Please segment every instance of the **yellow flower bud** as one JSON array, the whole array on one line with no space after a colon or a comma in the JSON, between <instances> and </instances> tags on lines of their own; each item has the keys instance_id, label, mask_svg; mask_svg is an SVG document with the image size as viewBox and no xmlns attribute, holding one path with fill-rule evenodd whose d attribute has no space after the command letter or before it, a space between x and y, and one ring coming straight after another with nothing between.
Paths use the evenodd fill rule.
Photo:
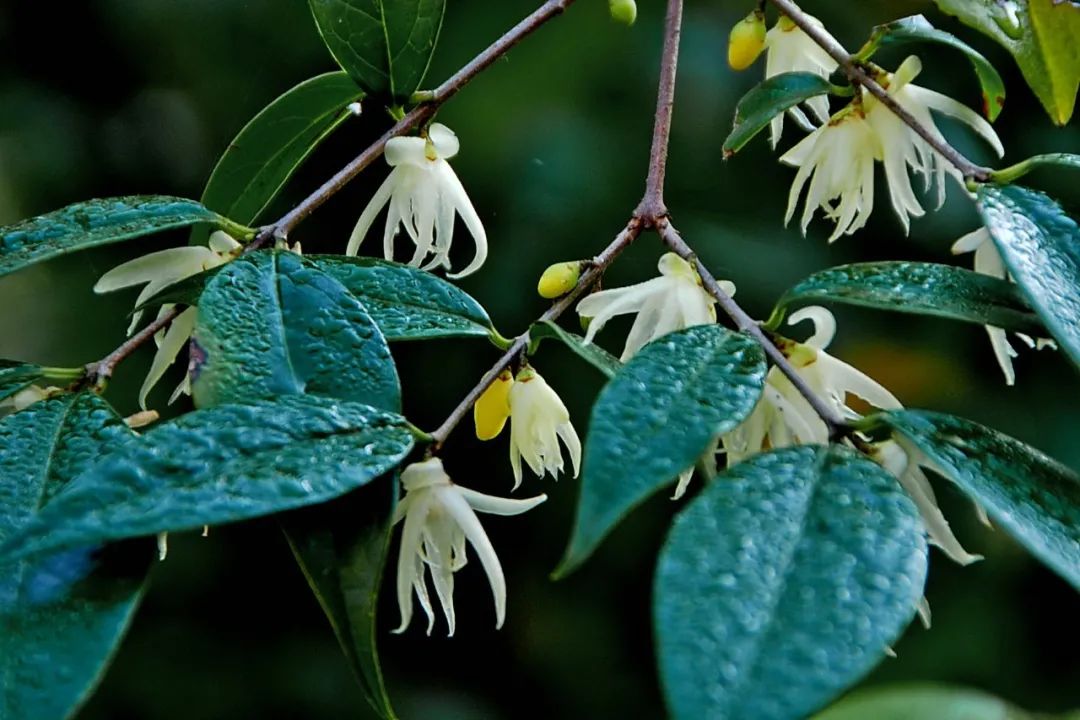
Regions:
<instances>
[{"instance_id":1,"label":"yellow flower bud","mask_svg":"<svg viewBox=\"0 0 1080 720\"><path fill-rule=\"evenodd\" d=\"M611 17L616 21L626 25L631 25L636 21L637 9L635 0L609 0L609 9Z\"/></svg>"},{"instance_id":2,"label":"yellow flower bud","mask_svg":"<svg viewBox=\"0 0 1080 720\"><path fill-rule=\"evenodd\" d=\"M484 392L476 402L473 409L477 437L481 440L492 440L500 434L510 414L509 399L510 390L514 382L513 374L506 368Z\"/></svg>"},{"instance_id":3,"label":"yellow flower bud","mask_svg":"<svg viewBox=\"0 0 1080 720\"><path fill-rule=\"evenodd\" d=\"M766 37L766 28L764 14L759 11L753 11L732 28L729 38L728 55L728 62L732 69L739 71L745 70L752 65L763 50Z\"/></svg>"},{"instance_id":4,"label":"yellow flower bud","mask_svg":"<svg viewBox=\"0 0 1080 720\"><path fill-rule=\"evenodd\" d=\"M557 298L571 291L576 285L580 277L582 263L578 260L550 265L543 273L538 283L538 293L543 297L549 299Z\"/></svg>"}]
</instances>

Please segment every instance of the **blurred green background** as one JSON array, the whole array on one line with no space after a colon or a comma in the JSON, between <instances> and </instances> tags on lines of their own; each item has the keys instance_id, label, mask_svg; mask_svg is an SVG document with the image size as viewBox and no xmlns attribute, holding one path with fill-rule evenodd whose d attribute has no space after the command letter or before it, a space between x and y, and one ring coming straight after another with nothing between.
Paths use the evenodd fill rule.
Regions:
<instances>
[{"instance_id":1,"label":"blurred green background","mask_svg":"<svg viewBox=\"0 0 1080 720\"><path fill-rule=\"evenodd\" d=\"M147 192L198 197L217 156L251 115L293 84L332 67L302 0L109 0L56 4L19 1L0 3L0 224L91 197ZM663 10L662 0L639 0L640 18L632 29L611 23L605 0L583 0L468 86L439 115L461 138L462 152L453 163L487 225L493 251L485 269L462 284L488 307L503 335L517 334L546 307L533 291L538 274L552 261L591 256L614 236L641 194L650 134ZM567 540L577 482L531 479L520 493L549 492L549 503L521 518L486 521L508 574L508 625L496 633L487 584L474 562L458 576L459 636L425 638L419 621L404 636L392 635L398 613L387 593L381 647L392 694L404 719L662 717L652 657L649 594L656 551L677 505L661 495L639 509L580 572L556 584L547 579ZM80 716L86 720L367 717L367 708L274 522L213 528L208 538L173 536L168 560L156 566L145 602L101 687ZM721 147L737 99L761 77L762 65L737 75L725 65L727 29L754 5L750 0L688 0L667 195L676 222L717 275L735 281L745 308L763 318L783 289L815 269L860 259L948 260L950 242L978 224L971 205L954 185L944 210L928 213L904 238L882 192L870 227L827 247L825 224L815 223L807 239L781 223L792 171L778 165L762 137L732 161L721 161ZM1078 596L1001 534L983 529L955 490L941 486L942 503L969 550L987 555L987 561L959 569L934 550L927 594L935 614L931 631L914 625L866 683L917 679L955 682L983 688L1032 709L1051 711L1080 706ZM1006 388L980 328L840 307L835 353L879 379L910 405L955 412L997 426L1080 468L1078 378L1057 352L1021 353L1016 388ZM122 340L133 293L94 298L90 289L100 273L134 255L185 242L183 234L157 237L67 258L0 280L0 356L57 365L78 365L102 356ZM1080 131L1050 125L1004 51L935 12L929 1L805 1L851 49L879 22L920 11L988 53L1005 76L1010 94L998 125L1012 162L1039 151L1080 151ZM494 348L474 341L394 347L403 375L408 416L420 427L434 427L496 357ZM530 0L453 0L429 77L433 86L533 8ZM371 104L313 156L275 206L282 212L347 161L390 123ZM485 446L464 425L445 451L446 466L456 480L480 490L506 495L512 485L505 436ZM295 235L307 252L341 252L354 221L385 172L381 162L329 203ZM552 344L535 363L566 401L582 433L601 377ZM926 69L919 81L978 107L979 92L968 64L952 51L920 48ZM610 287L652 275L661 246L646 235L607 276ZM129 413L151 353L145 349L121 368L108 396ZM1031 180L1075 207L1080 199L1075 176L1044 170ZM990 162L989 150L961 127L941 121L956 146L977 160ZM618 350L626 325L613 324L601 341ZM880 59L893 67L904 57L895 51ZM461 263L471 250L461 234ZM168 381L153 402L164 405Z\"/></svg>"}]
</instances>

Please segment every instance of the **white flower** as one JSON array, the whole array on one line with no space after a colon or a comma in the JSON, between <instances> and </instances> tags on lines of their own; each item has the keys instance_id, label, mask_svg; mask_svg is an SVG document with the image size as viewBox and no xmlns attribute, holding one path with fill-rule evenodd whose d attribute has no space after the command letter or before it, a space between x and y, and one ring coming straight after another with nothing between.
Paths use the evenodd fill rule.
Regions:
<instances>
[{"instance_id":1,"label":"white flower","mask_svg":"<svg viewBox=\"0 0 1080 720\"><path fill-rule=\"evenodd\" d=\"M142 284L146 284L134 303L137 307L168 286L184 279L228 262L239 255L242 245L223 231L216 231L210 237L208 246L189 246L172 248L137 258L110 270L99 279L94 288L96 293L104 293ZM166 330L159 331L154 338L158 349L139 395L140 406L146 410L146 400L149 392L174 362L193 332L196 316L195 308L188 308L178 315ZM186 377L168 400L171 404L181 393L190 393L190 380ZM128 329L129 336L138 325L142 312L137 310ZM173 306L166 303L159 310L159 318L172 310Z\"/></svg>"},{"instance_id":2,"label":"white flower","mask_svg":"<svg viewBox=\"0 0 1080 720\"><path fill-rule=\"evenodd\" d=\"M962 546L939 508L932 486L919 465L935 470L931 461L908 441L899 438L874 444L872 457L898 479L901 485L914 501L922 518L930 542L940 548L951 559L962 566L982 559L981 555L970 554Z\"/></svg>"},{"instance_id":3,"label":"white flower","mask_svg":"<svg viewBox=\"0 0 1080 720\"><path fill-rule=\"evenodd\" d=\"M593 293L580 301L577 307L578 315L591 319L584 342L590 342L613 316L631 313L637 314L620 359L625 362L650 341L672 332L694 326L716 323L715 299L703 289L699 276L693 266L674 253L666 253L661 258L658 265L661 276L635 285ZM735 286L729 282L723 281L719 284L728 295L735 295Z\"/></svg>"},{"instance_id":4,"label":"white flower","mask_svg":"<svg viewBox=\"0 0 1080 720\"><path fill-rule=\"evenodd\" d=\"M471 263L461 272L448 275L454 278L464 277L479 269L487 258L487 237L482 223L463 187L447 160L455 156L459 149L459 142L455 134L444 125L436 123L430 126L427 137L396 137L388 141L385 148L385 158L393 169L362 213L348 243L347 255L356 255L360 245L381 209L388 204L388 213L383 237L385 259L394 260L394 239L402 225L416 246L410 265L427 270L440 266L450 269L449 254L454 231L455 213L460 215L476 243L476 254ZM424 263L429 254L432 258Z\"/></svg>"},{"instance_id":5,"label":"white flower","mask_svg":"<svg viewBox=\"0 0 1080 720\"><path fill-rule=\"evenodd\" d=\"M802 444L827 444L829 440L828 428L804 397L778 368L774 367L768 373L763 394L750 416L736 429L721 438L729 466L766 449ZM810 306L793 313L789 319L789 325L811 319L815 328L814 334L804 343L794 343L783 349L790 362L812 390L844 418L855 419L861 416L847 405L847 395L853 395L882 410L898 409L903 406L889 391L864 373L825 352L835 334L836 322L831 313L823 307Z\"/></svg>"},{"instance_id":6,"label":"white flower","mask_svg":"<svg viewBox=\"0 0 1080 720\"><path fill-rule=\"evenodd\" d=\"M570 420L569 413L565 405L556 393L532 367L526 365L519 373L509 392L510 423L510 459L515 479L514 490L519 487L523 478L522 463L523 458L533 472L541 477L547 472L557 479L564 466L563 456L559 446L560 437L569 452L575 478L579 473L582 450L580 440Z\"/></svg>"},{"instance_id":7,"label":"white flower","mask_svg":"<svg viewBox=\"0 0 1080 720\"><path fill-rule=\"evenodd\" d=\"M832 242L844 234L852 234L866 224L873 210L874 196L874 161L882 155L879 138L867 121L861 108L851 105L838 113L826 124L815 130L781 157L780 162L799 168L791 188L785 219L785 225L792 219L804 186L810 180L801 221L801 228L804 235L816 210L820 207L837 224L828 242Z\"/></svg>"},{"instance_id":8,"label":"white flower","mask_svg":"<svg viewBox=\"0 0 1080 720\"><path fill-rule=\"evenodd\" d=\"M61 388L55 387L48 387L44 388L36 385L30 385L0 401L0 417L23 410L35 403L53 396L62 392Z\"/></svg>"},{"instance_id":9,"label":"white flower","mask_svg":"<svg viewBox=\"0 0 1080 720\"><path fill-rule=\"evenodd\" d=\"M402 473L401 481L406 493L396 509L394 523L404 521L397 571L397 597L402 621L396 632L403 632L410 624L413 608L412 594L415 593L428 619L428 635L434 627L435 617L425 578L425 566L430 575L447 622L450 636L454 635L456 620L453 599L453 573L466 565L466 539L473 546L487 575L494 596L497 628L501 627L505 619L506 589L502 568L491 544L476 515L476 511L500 515L515 515L525 512L546 500L546 494L525 500L514 500L490 496L456 485L449 479L438 457L408 466Z\"/></svg>"},{"instance_id":10,"label":"white flower","mask_svg":"<svg viewBox=\"0 0 1080 720\"><path fill-rule=\"evenodd\" d=\"M1011 279L1002 259L987 229L983 227L965 235L955 242L951 249L953 254L974 253L974 268L975 272L1006 280ZM1015 385L1015 372L1012 361L1018 353L1009 341L1005 329L987 325L985 328L988 334L995 357L1003 373L1008 386ZM1022 333L1015 333L1029 348L1042 349L1046 347L1056 348L1056 344L1051 340L1042 339L1036 340Z\"/></svg>"},{"instance_id":11,"label":"white flower","mask_svg":"<svg viewBox=\"0 0 1080 720\"><path fill-rule=\"evenodd\" d=\"M767 52L765 77L767 79L779 74L793 72L807 72L828 78L837 67L837 63L813 40L787 17L783 16L766 35L765 47ZM823 124L829 121L829 104L827 95L820 95L807 100L805 104ZM784 116L782 112L773 118L770 125L770 136L773 149L778 143L783 132ZM809 132L815 127L797 106L787 110L795 121ZM815 18L807 17L812 24L827 34L821 22Z\"/></svg>"},{"instance_id":12,"label":"white flower","mask_svg":"<svg viewBox=\"0 0 1080 720\"><path fill-rule=\"evenodd\" d=\"M894 113L864 90L863 100L867 121L878 137L892 204L907 233L911 217L921 217L925 212L914 194L908 168L923 176L926 190L937 184L938 208L945 202L945 174L952 176L964 187L963 174ZM886 82L889 95L915 118L938 141L945 143L945 139L935 124L931 109L965 122L991 145L999 157L1005 153L1000 139L990 124L973 110L951 98L913 83L922 68L919 58L910 55Z\"/></svg>"}]
</instances>

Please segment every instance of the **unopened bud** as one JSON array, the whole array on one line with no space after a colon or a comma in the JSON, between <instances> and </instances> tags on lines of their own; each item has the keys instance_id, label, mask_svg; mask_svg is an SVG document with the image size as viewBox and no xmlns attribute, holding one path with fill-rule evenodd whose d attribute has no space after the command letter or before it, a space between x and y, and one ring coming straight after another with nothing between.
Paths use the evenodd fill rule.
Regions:
<instances>
[{"instance_id":1,"label":"unopened bud","mask_svg":"<svg viewBox=\"0 0 1080 720\"><path fill-rule=\"evenodd\" d=\"M539 280L537 288L539 295L547 299L555 299L569 292L577 285L581 272L582 261L571 261L553 264L546 269Z\"/></svg>"},{"instance_id":2,"label":"unopened bud","mask_svg":"<svg viewBox=\"0 0 1080 720\"><path fill-rule=\"evenodd\" d=\"M611 17L616 21L629 26L635 22L637 13L637 9L635 0L609 0L609 9Z\"/></svg>"},{"instance_id":3,"label":"unopened bud","mask_svg":"<svg viewBox=\"0 0 1080 720\"><path fill-rule=\"evenodd\" d=\"M764 14L760 11L755 10L745 17L732 28L729 38L728 55L728 62L731 68L737 71L745 70L753 64L763 50L766 38L766 28Z\"/></svg>"},{"instance_id":4,"label":"unopened bud","mask_svg":"<svg viewBox=\"0 0 1080 720\"><path fill-rule=\"evenodd\" d=\"M500 434L510 414L509 399L510 390L514 382L513 376L509 369L505 369L484 392L476 402L473 409L475 427L477 437L481 440L492 440Z\"/></svg>"}]
</instances>

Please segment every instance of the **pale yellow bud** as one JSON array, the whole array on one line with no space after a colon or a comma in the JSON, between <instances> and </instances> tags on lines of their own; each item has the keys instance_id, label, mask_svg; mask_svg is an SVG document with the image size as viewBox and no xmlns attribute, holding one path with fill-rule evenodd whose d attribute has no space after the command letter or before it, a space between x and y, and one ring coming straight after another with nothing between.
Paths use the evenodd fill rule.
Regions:
<instances>
[{"instance_id":1,"label":"pale yellow bud","mask_svg":"<svg viewBox=\"0 0 1080 720\"><path fill-rule=\"evenodd\" d=\"M554 264L548 267L541 276L537 286L538 292L542 297L549 299L557 298L571 291L577 284L580 277L582 263L579 260Z\"/></svg>"},{"instance_id":2,"label":"pale yellow bud","mask_svg":"<svg viewBox=\"0 0 1080 720\"><path fill-rule=\"evenodd\" d=\"M611 17L616 21L626 25L631 25L636 21L637 9L635 0L609 0L609 9Z\"/></svg>"},{"instance_id":3,"label":"pale yellow bud","mask_svg":"<svg viewBox=\"0 0 1080 720\"><path fill-rule=\"evenodd\" d=\"M481 440L492 440L500 434L510 414L509 397L510 390L514 383L513 374L506 368L484 392L476 402L473 409L475 427L477 437Z\"/></svg>"},{"instance_id":4,"label":"pale yellow bud","mask_svg":"<svg viewBox=\"0 0 1080 720\"><path fill-rule=\"evenodd\" d=\"M745 70L753 64L763 50L766 38L766 28L764 14L759 11L753 11L732 28L729 38L728 55L728 62L731 68L737 71Z\"/></svg>"}]
</instances>

